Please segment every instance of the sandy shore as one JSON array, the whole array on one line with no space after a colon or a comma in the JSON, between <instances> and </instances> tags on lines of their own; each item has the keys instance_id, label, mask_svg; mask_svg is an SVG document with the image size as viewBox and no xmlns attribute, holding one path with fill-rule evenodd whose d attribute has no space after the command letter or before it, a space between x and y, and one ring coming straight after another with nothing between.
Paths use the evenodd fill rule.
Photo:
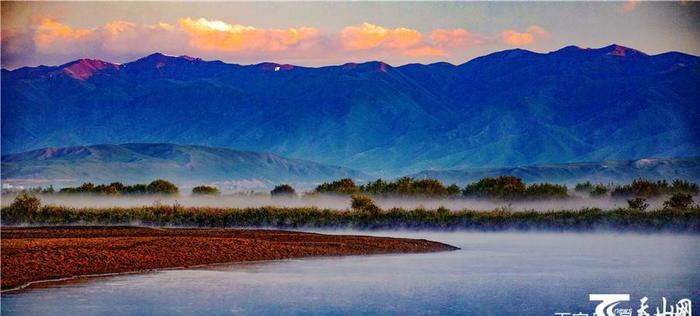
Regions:
<instances>
[{"instance_id":1,"label":"sandy shore","mask_svg":"<svg viewBox=\"0 0 700 316\"><path fill-rule=\"evenodd\" d=\"M275 230L193 229L167 229L132 227L49 227L19 228L1 227L2 290L13 288L37 281L59 279L76 276L127 272L232 262L267 260L319 256L332 256L398 253L414 253L453 250L458 249L445 244L424 240L344 235L331 235Z\"/></svg>"}]
</instances>

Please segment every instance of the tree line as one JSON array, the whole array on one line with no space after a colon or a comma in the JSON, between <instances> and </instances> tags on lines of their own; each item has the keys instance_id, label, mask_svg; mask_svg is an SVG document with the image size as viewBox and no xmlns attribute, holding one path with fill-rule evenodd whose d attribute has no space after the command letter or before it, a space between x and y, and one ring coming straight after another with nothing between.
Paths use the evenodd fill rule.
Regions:
<instances>
[{"instance_id":1,"label":"tree line","mask_svg":"<svg viewBox=\"0 0 700 316\"><path fill-rule=\"evenodd\" d=\"M360 193L375 196L389 197L393 196L440 197L460 197L483 198L510 199L569 198L568 188L564 185L547 183L539 183L527 185L520 178L512 176L501 176L484 178L460 188L457 184L446 185L435 179L417 179L409 177L403 177L393 181L387 181L380 179L359 185L355 184L352 179L347 178L327 183L323 183L314 189L314 193L353 194Z\"/></svg>"},{"instance_id":2,"label":"tree line","mask_svg":"<svg viewBox=\"0 0 700 316\"><path fill-rule=\"evenodd\" d=\"M435 179L419 179L404 177L391 181L380 179L357 185L351 178L322 183L304 195L329 194L337 194L346 195L361 194L378 197L458 198L458 197L495 199L500 200L557 199L574 197L573 193L586 194L593 198L602 197L629 198L635 207L643 207L647 199L667 195L676 196L676 200L689 199L700 192L698 184L689 181L677 179L669 183L665 180L655 181L638 179L628 184L594 184L589 181L576 184L572 193L566 185L549 183L526 184L522 179L514 176L499 176L497 177L486 177L462 187L455 184L446 185ZM127 185L117 182L96 185L87 181L80 186L63 188L57 191L51 186L44 188L32 188L25 191L32 193L82 193L116 195L141 194L178 194L181 190L174 184L164 179L158 179L146 184ZM297 195L295 188L288 184L279 184L269 192L272 197ZM192 195L220 195L219 189L214 186L199 185L191 189Z\"/></svg>"},{"instance_id":3,"label":"tree line","mask_svg":"<svg viewBox=\"0 0 700 316\"><path fill-rule=\"evenodd\" d=\"M51 186L44 188L38 187L34 188L30 188L21 192L34 194L38 193L45 194L51 194L55 193L62 194L89 194L112 195L147 195L151 194L168 195L180 194L180 190L178 186L169 181L161 179L157 179L147 184L135 184L129 185L118 182L114 182L107 184L100 184L96 185L90 182L86 182L79 186L73 187L64 187L57 191ZM193 188L191 192L194 195L215 195L221 193L217 187L201 185Z\"/></svg>"}]
</instances>

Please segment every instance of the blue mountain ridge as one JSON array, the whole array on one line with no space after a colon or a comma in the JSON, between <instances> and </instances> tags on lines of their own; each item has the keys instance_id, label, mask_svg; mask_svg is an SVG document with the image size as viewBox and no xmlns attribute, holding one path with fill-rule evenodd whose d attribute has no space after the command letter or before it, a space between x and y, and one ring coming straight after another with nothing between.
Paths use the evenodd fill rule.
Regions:
<instances>
[{"instance_id":1,"label":"blue mountain ridge","mask_svg":"<svg viewBox=\"0 0 700 316\"><path fill-rule=\"evenodd\" d=\"M196 185L207 183L218 183L224 185L228 182L247 181L266 188L283 182L311 185L325 181L348 177L359 179L367 178L365 174L351 169L295 159L289 159L268 153L231 150L231 149L189 145L131 143L116 145L106 144L57 148L47 148L2 156L2 178L4 183L18 186L53 185L59 187L78 185L84 182L107 183L117 181L125 183L147 183L158 178L167 179L179 184Z\"/></svg>"},{"instance_id":2,"label":"blue mountain ridge","mask_svg":"<svg viewBox=\"0 0 700 316\"><path fill-rule=\"evenodd\" d=\"M177 143L231 148L239 150L272 152L284 156L357 169L374 175L388 177L431 169L456 169L662 157L700 156L700 57L674 52L651 55L615 44L591 50L572 46L544 54L519 49L496 52L459 65L445 63L393 66L380 62L353 63L315 68L269 63L238 65L183 56L175 57L156 53L121 65L90 59L77 60L60 66L27 67L2 71L2 153L6 154L41 148L106 143Z\"/></svg>"}]
</instances>

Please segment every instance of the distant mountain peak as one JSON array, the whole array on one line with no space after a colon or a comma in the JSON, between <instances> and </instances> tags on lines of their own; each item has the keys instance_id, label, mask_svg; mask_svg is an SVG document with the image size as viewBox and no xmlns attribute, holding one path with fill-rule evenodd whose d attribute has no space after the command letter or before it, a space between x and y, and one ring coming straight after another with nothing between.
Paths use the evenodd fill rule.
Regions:
<instances>
[{"instance_id":1,"label":"distant mountain peak","mask_svg":"<svg viewBox=\"0 0 700 316\"><path fill-rule=\"evenodd\" d=\"M111 69L115 70L119 69L119 65L111 63L97 59L80 59L75 61L65 64L60 67L64 73L73 78L79 80L85 80L91 77L98 72L103 71L101 70Z\"/></svg>"},{"instance_id":2,"label":"distant mountain peak","mask_svg":"<svg viewBox=\"0 0 700 316\"><path fill-rule=\"evenodd\" d=\"M198 63L204 61L200 58L192 57L187 55L177 56L166 55L159 52L154 53L136 60L125 64L125 66L130 67L135 67L133 66L148 68L154 68L159 69L170 65L177 64L191 64Z\"/></svg>"},{"instance_id":3,"label":"distant mountain peak","mask_svg":"<svg viewBox=\"0 0 700 316\"><path fill-rule=\"evenodd\" d=\"M384 62L380 61L367 61L369 62L357 63L352 62L350 63L346 63L340 66L343 69L349 70L372 71L384 72L384 73L393 68L392 66Z\"/></svg>"},{"instance_id":4,"label":"distant mountain peak","mask_svg":"<svg viewBox=\"0 0 700 316\"><path fill-rule=\"evenodd\" d=\"M445 62L443 61L441 62L437 62L429 64L428 66L441 67L455 67L455 65L449 62Z\"/></svg>"},{"instance_id":5,"label":"distant mountain peak","mask_svg":"<svg viewBox=\"0 0 700 316\"><path fill-rule=\"evenodd\" d=\"M201 58L193 57L186 55L182 55L177 58L179 58L184 59L190 61L201 61Z\"/></svg>"},{"instance_id":6,"label":"distant mountain peak","mask_svg":"<svg viewBox=\"0 0 700 316\"><path fill-rule=\"evenodd\" d=\"M647 56L647 54L637 50L616 44L614 44L601 48L598 50L605 52L607 55L624 57L627 56Z\"/></svg>"}]
</instances>

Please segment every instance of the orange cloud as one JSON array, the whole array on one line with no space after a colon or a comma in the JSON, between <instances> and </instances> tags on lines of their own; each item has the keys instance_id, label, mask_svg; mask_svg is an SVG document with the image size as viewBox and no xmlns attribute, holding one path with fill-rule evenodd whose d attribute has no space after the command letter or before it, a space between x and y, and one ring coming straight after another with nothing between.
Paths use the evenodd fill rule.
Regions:
<instances>
[{"instance_id":1,"label":"orange cloud","mask_svg":"<svg viewBox=\"0 0 700 316\"><path fill-rule=\"evenodd\" d=\"M358 26L348 26L341 30L340 37L343 48L350 51L371 50L383 50L413 57L423 57L446 56L445 51L428 43L423 40L423 35L418 31L413 29L402 27L391 29L365 22Z\"/></svg>"},{"instance_id":2,"label":"orange cloud","mask_svg":"<svg viewBox=\"0 0 700 316\"><path fill-rule=\"evenodd\" d=\"M467 31L461 28L456 28L451 30L443 29L437 29L431 32L431 39L435 45L449 49L464 48L484 43L484 39L479 35Z\"/></svg>"},{"instance_id":3,"label":"orange cloud","mask_svg":"<svg viewBox=\"0 0 700 316\"><path fill-rule=\"evenodd\" d=\"M445 56L446 54L444 51L438 48L430 46L420 46L422 47L411 48L404 51L403 50L403 54L414 57L436 57Z\"/></svg>"},{"instance_id":4,"label":"orange cloud","mask_svg":"<svg viewBox=\"0 0 700 316\"><path fill-rule=\"evenodd\" d=\"M184 32L188 34L190 38L190 44L197 48L205 50L230 51L261 50L259 51L282 51L314 41L319 38L320 33L317 29L305 27L301 28L277 29L259 29L251 26L235 25L216 20L209 20L202 18L195 20L188 18L184 18L179 21L180 26Z\"/></svg>"},{"instance_id":5,"label":"orange cloud","mask_svg":"<svg viewBox=\"0 0 700 316\"><path fill-rule=\"evenodd\" d=\"M514 46L523 46L533 44L536 40L543 39L548 39L551 35L543 28L539 26L534 25L529 27L526 31L522 33L514 30L507 30L503 31L501 35L503 42L509 45Z\"/></svg>"},{"instance_id":6,"label":"orange cloud","mask_svg":"<svg viewBox=\"0 0 700 316\"><path fill-rule=\"evenodd\" d=\"M174 55L187 54L215 58L225 55L241 57L246 60L275 59L311 59L330 56L353 58L382 58L399 55L420 58L449 56L456 51L489 42L494 37L485 37L462 28L448 29L435 29L425 34L407 27L389 28L369 23L345 27L338 33L322 34L318 29L307 27L279 29L275 28L259 28L203 18L182 17L173 25L163 22L148 24L122 20L116 20L94 28L75 28L51 18L35 19L34 24L11 36L12 42L3 37L4 52L13 52L13 58L31 51L43 54L81 57L116 56L120 58L135 56L156 51ZM508 29L502 33L502 40L511 45L527 45L550 35L540 26L531 26L523 33ZM9 38L11 34L3 30Z\"/></svg>"},{"instance_id":7,"label":"orange cloud","mask_svg":"<svg viewBox=\"0 0 700 316\"><path fill-rule=\"evenodd\" d=\"M393 49L406 49L420 44L422 40L422 34L415 30L401 27L393 29L389 29L366 22L359 26L350 26L346 27L341 31L340 36L344 48L350 50L366 50L381 47Z\"/></svg>"},{"instance_id":8,"label":"orange cloud","mask_svg":"<svg viewBox=\"0 0 700 316\"><path fill-rule=\"evenodd\" d=\"M34 36L34 42L39 50L47 50L53 48L55 43L68 41L69 42L83 41L91 38L95 35L95 31L90 29L74 29L66 25L62 24L56 20L51 18L42 18L36 26L36 30Z\"/></svg>"}]
</instances>

